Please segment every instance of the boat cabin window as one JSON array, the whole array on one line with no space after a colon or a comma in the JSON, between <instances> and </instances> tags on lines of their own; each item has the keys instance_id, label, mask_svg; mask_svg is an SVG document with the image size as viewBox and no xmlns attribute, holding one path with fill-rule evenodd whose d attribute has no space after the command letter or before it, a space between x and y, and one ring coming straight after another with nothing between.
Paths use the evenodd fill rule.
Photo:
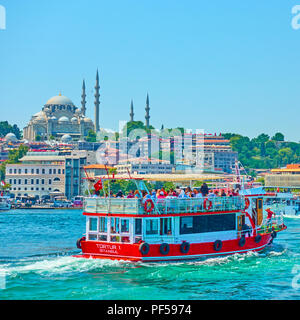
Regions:
<instances>
[{"instance_id":1,"label":"boat cabin window","mask_svg":"<svg viewBox=\"0 0 300 320\"><path fill-rule=\"evenodd\" d=\"M95 218L89 218L89 231L97 231L97 220L99 219Z\"/></svg>"},{"instance_id":2,"label":"boat cabin window","mask_svg":"<svg viewBox=\"0 0 300 320\"><path fill-rule=\"evenodd\" d=\"M121 219L121 232L124 233L129 233L129 219Z\"/></svg>"},{"instance_id":3,"label":"boat cabin window","mask_svg":"<svg viewBox=\"0 0 300 320\"><path fill-rule=\"evenodd\" d=\"M135 235L134 242L137 243L141 240L142 240L142 220L141 218L137 218L133 220L135 220Z\"/></svg>"},{"instance_id":4,"label":"boat cabin window","mask_svg":"<svg viewBox=\"0 0 300 320\"><path fill-rule=\"evenodd\" d=\"M209 232L227 231L236 229L236 214L220 214L216 215L206 215L190 217L180 217L180 234L204 233Z\"/></svg>"},{"instance_id":5,"label":"boat cabin window","mask_svg":"<svg viewBox=\"0 0 300 320\"><path fill-rule=\"evenodd\" d=\"M114 234L119 233L119 218L111 218L111 231L110 229L111 234Z\"/></svg>"},{"instance_id":6,"label":"boat cabin window","mask_svg":"<svg viewBox=\"0 0 300 320\"><path fill-rule=\"evenodd\" d=\"M102 233L106 233L107 231L107 218L105 217L100 217L99 220L99 232Z\"/></svg>"},{"instance_id":7,"label":"boat cabin window","mask_svg":"<svg viewBox=\"0 0 300 320\"><path fill-rule=\"evenodd\" d=\"M172 218L161 218L160 221L160 235L172 235Z\"/></svg>"},{"instance_id":8,"label":"boat cabin window","mask_svg":"<svg viewBox=\"0 0 300 320\"><path fill-rule=\"evenodd\" d=\"M149 235L154 235L158 234L158 227L159 227L158 223L158 219L146 219L146 234Z\"/></svg>"}]
</instances>

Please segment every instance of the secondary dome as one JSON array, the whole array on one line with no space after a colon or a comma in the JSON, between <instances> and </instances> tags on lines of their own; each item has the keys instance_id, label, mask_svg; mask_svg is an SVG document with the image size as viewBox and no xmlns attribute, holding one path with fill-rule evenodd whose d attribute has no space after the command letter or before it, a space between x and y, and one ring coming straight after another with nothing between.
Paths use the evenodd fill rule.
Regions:
<instances>
[{"instance_id":1,"label":"secondary dome","mask_svg":"<svg viewBox=\"0 0 300 320\"><path fill-rule=\"evenodd\" d=\"M72 141L72 137L68 134L66 134L62 136L61 141L66 142L68 142Z\"/></svg>"},{"instance_id":2,"label":"secondary dome","mask_svg":"<svg viewBox=\"0 0 300 320\"><path fill-rule=\"evenodd\" d=\"M58 121L62 123L67 122L69 122L69 118L65 116L61 116L63 117L60 117Z\"/></svg>"},{"instance_id":3,"label":"secondary dome","mask_svg":"<svg viewBox=\"0 0 300 320\"><path fill-rule=\"evenodd\" d=\"M14 133L9 133L5 136L5 140L8 142L16 142L17 140L17 139Z\"/></svg>"},{"instance_id":4,"label":"secondary dome","mask_svg":"<svg viewBox=\"0 0 300 320\"><path fill-rule=\"evenodd\" d=\"M74 105L72 101L67 97L66 96L58 95L59 96L55 96L48 100L45 105Z\"/></svg>"},{"instance_id":5,"label":"secondary dome","mask_svg":"<svg viewBox=\"0 0 300 320\"><path fill-rule=\"evenodd\" d=\"M77 119L78 118L75 117L71 118L71 122L75 123L76 121L77 123Z\"/></svg>"}]
</instances>

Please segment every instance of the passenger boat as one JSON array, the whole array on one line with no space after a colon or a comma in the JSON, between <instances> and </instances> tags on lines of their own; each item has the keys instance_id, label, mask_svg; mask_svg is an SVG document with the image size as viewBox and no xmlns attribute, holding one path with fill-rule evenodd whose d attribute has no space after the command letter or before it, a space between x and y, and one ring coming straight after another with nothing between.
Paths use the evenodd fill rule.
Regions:
<instances>
[{"instance_id":1,"label":"passenger boat","mask_svg":"<svg viewBox=\"0 0 300 320\"><path fill-rule=\"evenodd\" d=\"M243 253L251 251L260 251L273 241L279 231L286 229L282 216L275 213L271 219L266 219L264 211L264 196L261 194L246 196L200 198L167 198L154 200L149 197L148 199L136 198L87 197L84 201L84 210L83 214L86 218L86 231L85 236L77 240L77 246L83 252L75 257L112 259L149 262L190 260L205 257ZM143 180L129 178L135 182L139 191L148 190Z\"/></svg>"},{"instance_id":2,"label":"passenger boat","mask_svg":"<svg viewBox=\"0 0 300 320\"><path fill-rule=\"evenodd\" d=\"M8 196L0 195L0 210L10 210L11 208L10 197Z\"/></svg>"}]
</instances>

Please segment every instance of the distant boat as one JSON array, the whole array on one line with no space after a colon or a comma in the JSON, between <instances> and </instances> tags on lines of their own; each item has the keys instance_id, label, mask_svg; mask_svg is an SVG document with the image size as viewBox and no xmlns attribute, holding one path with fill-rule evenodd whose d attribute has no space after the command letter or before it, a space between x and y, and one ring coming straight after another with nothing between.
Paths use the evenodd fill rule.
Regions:
<instances>
[{"instance_id":1,"label":"distant boat","mask_svg":"<svg viewBox=\"0 0 300 320\"><path fill-rule=\"evenodd\" d=\"M10 198L11 197L7 196L0 195L0 210L9 210L11 209Z\"/></svg>"}]
</instances>

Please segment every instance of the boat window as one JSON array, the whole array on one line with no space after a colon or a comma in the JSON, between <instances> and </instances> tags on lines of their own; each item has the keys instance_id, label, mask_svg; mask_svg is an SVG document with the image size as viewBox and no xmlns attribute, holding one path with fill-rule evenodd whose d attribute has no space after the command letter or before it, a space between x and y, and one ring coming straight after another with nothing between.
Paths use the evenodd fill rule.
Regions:
<instances>
[{"instance_id":1,"label":"boat window","mask_svg":"<svg viewBox=\"0 0 300 320\"><path fill-rule=\"evenodd\" d=\"M129 219L121 219L121 232L124 233L129 233Z\"/></svg>"},{"instance_id":2,"label":"boat window","mask_svg":"<svg viewBox=\"0 0 300 320\"><path fill-rule=\"evenodd\" d=\"M111 233L116 234L114 233L119 233L119 220L121 219L117 218L111 218Z\"/></svg>"},{"instance_id":3,"label":"boat window","mask_svg":"<svg viewBox=\"0 0 300 320\"><path fill-rule=\"evenodd\" d=\"M160 234L163 235L171 235L172 233L172 218L161 218L160 221Z\"/></svg>"},{"instance_id":4,"label":"boat window","mask_svg":"<svg viewBox=\"0 0 300 320\"><path fill-rule=\"evenodd\" d=\"M101 232L106 233L107 231L107 218L105 217L100 217L99 220L99 232Z\"/></svg>"},{"instance_id":5,"label":"boat window","mask_svg":"<svg viewBox=\"0 0 300 320\"><path fill-rule=\"evenodd\" d=\"M135 218L135 234L137 235L141 235L142 233L142 220L141 218L137 218L136 220Z\"/></svg>"},{"instance_id":6,"label":"boat window","mask_svg":"<svg viewBox=\"0 0 300 320\"><path fill-rule=\"evenodd\" d=\"M202 233L211 232L223 231L234 230L236 229L236 214L219 214L217 215L208 215L189 217L182 217L180 220L180 234ZM186 220L189 218L191 220Z\"/></svg>"},{"instance_id":7,"label":"boat window","mask_svg":"<svg viewBox=\"0 0 300 320\"><path fill-rule=\"evenodd\" d=\"M97 239L97 235L89 234L89 237L88 235L89 240L96 241Z\"/></svg>"},{"instance_id":8,"label":"boat window","mask_svg":"<svg viewBox=\"0 0 300 320\"><path fill-rule=\"evenodd\" d=\"M92 231L97 231L97 218L89 218L89 230Z\"/></svg>"},{"instance_id":9,"label":"boat window","mask_svg":"<svg viewBox=\"0 0 300 320\"><path fill-rule=\"evenodd\" d=\"M105 235L99 235L99 241L107 241L107 236Z\"/></svg>"},{"instance_id":10,"label":"boat window","mask_svg":"<svg viewBox=\"0 0 300 320\"><path fill-rule=\"evenodd\" d=\"M149 235L158 234L158 220L156 219L147 219L146 222L146 234Z\"/></svg>"}]
</instances>

